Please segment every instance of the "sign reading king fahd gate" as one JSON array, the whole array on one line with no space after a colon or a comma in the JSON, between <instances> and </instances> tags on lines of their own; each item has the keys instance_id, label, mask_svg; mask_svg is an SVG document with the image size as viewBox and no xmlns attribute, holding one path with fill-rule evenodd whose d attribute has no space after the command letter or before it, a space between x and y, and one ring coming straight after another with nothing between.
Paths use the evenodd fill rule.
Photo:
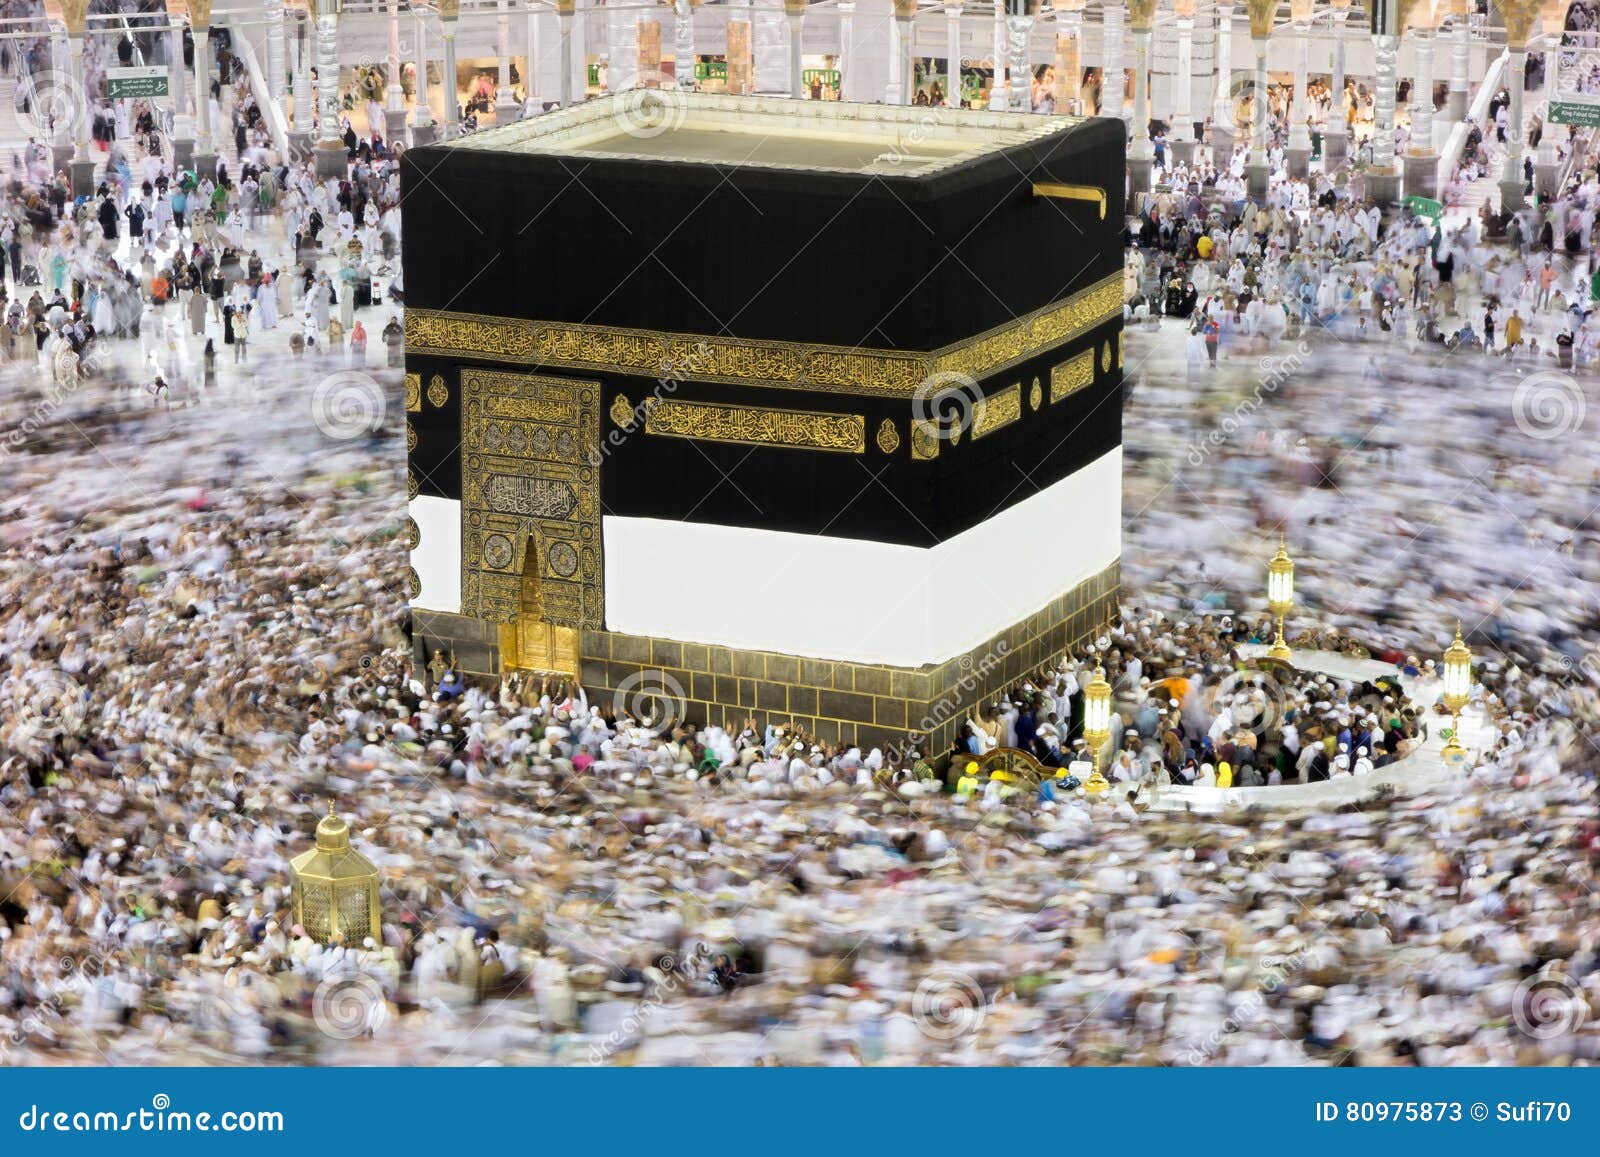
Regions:
<instances>
[{"instance_id":1,"label":"sign reading king fahd gate","mask_svg":"<svg viewBox=\"0 0 1600 1157\"><path fill-rule=\"evenodd\" d=\"M1587 127L1600 126L1600 103L1556 100L1550 103L1550 118L1551 123L1583 126Z\"/></svg>"},{"instance_id":2,"label":"sign reading king fahd gate","mask_svg":"<svg viewBox=\"0 0 1600 1157\"><path fill-rule=\"evenodd\" d=\"M107 70L108 95L111 99L164 97L170 94L170 82L168 70L161 66L111 68Z\"/></svg>"}]
</instances>

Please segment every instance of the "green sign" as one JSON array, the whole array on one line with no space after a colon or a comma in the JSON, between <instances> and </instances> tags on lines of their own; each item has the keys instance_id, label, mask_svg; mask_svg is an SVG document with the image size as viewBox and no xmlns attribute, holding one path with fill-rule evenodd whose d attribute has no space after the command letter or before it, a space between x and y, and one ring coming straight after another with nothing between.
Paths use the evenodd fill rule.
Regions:
<instances>
[{"instance_id":1,"label":"green sign","mask_svg":"<svg viewBox=\"0 0 1600 1157\"><path fill-rule=\"evenodd\" d=\"M113 68L107 70L108 95L111 99L164 97L170 94L169 75L165 67L145 67Z\"/></svg>"},{"instance_id":2,"label":"green sign","mask_svg":"<svg viewBox=\"0 0 1600 1157\"><path fill-rule=\"evenodd\" d=\"M841 82L841 74L839 70L833 69L802 69L802 78L804 85L809 86L815 83L819 83L824 87L839 89Z\"/></svg>"},{"instance_id":3,"label":"green sign","mask_svg":"<svg viewBox=\"0 0 1600 1157\"><path fill-rule=\"evenodd\" d=\"M1442 216L1444 207L1440 201L1416 195L1404 197L1403 204L1412 210L1414 215L1428 218L1437 222Z\"/></svg>"},{"instance_id":4,"label":"green sign","mask_svg":"<svg viewBox=\"0 0 1600 1157\"><path fill-rule=\"evenodd\" d=\"M726 61L700 61L695 64L694 73L696 81L716 81L727 82L728 68Z\"/></svg>"},{"instance_id":5,"label":"green sign","mask_svg":"<svg viewBox=\"0 0 1600 1157\"><path fill-rule=\"evenodd\" d=\"M1600 126L1600 104L1593 104L1585 102L1552 101L1549 106L1550 115L1549 120L1553 123L1591 127Z\"/></svg>"},{"instance_id":6,"label":"green sign","mask_svg":"<svg viewBox=\"0 0 1600 1157\"><path fill-rule=\"evenodd\" d=\"M599 87L600 83L600 71L598 63L591 63L587 65L587 85L590 87Z\"/></svg>"}]
</instances>

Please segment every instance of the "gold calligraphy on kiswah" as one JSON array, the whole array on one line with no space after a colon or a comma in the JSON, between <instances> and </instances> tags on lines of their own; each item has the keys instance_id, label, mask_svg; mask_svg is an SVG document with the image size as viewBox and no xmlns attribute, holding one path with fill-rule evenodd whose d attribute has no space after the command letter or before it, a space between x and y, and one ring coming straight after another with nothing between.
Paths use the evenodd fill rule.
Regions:
<instances>
[{"instance_id":1,"label":"gold calligraphy on kiswah","mask_svg":"<svg viewBox=\"0 0 1600 1157\"><path fill-rule=\"evenodd\" d=\"M865 451L865 418L861 415L731 406L664 399L648 411L644 425L648 434L760 446L773 446L860 453Z\"/></svg>"},{"instance_id":2,"label":"gold calligraphy on kiswah","mask_svg":"<svg viewBox=\"0 0 1600 1157\"><path fill-rule=\"evenodd\" d=\"M1094 351L1090 349L1052 367L1050 378L1050 402L1054 404L1090 385L1094 379Z\"/></svg>"},{"instance_id":3,"label":"gold calligraphy on kiswah","mask_svg":"<svg viewBox=\"0 0 1600 1157\"><path fill-rule=\"evenodd\" d=\"M576 393L569 388L544 386L541 393L522 396L492 394L486 401L489 416L532 421L576 424L579 420L579 409Z\"/></svg>"},{"instance_id":4,"label":"gold calligraphy on kiswah","mask_svg":"<svg viewBox=\"0 0 1600 1157\"><path fill-rule=\"evenodd\" d=\"M1119 316L1122 308L1122 281L1120 273L1034 313L950 346L927 352L845 347L650 331L411 309L404 320L408 351L447 354L499 362L569 367L682 380L792 388L887 397L912 397L930 375L953 372L983 378L1050 350Z\"/></svg>"},{"instance_id":5,"label":"gold calligraphy on kiswah","mask_svg":"<svg viewBox=\"0 0 1600 1157\"><path fill-rule=\"evenodd\" d=\"M972 426L974 439L981 438L1015 422L1021 417L1021 385L1017 383L1001 391L982 398L974 409Z\"/></svg>"}]
</instances>

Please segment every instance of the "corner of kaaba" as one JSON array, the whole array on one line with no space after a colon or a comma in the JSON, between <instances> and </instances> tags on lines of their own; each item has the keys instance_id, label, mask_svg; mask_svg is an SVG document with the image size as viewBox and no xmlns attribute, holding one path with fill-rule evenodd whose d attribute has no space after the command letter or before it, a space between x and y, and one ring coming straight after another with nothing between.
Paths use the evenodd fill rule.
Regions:
<instances>
[{"instance_id":1,"label":"corner of kaaba","mask_svg":"<svg viewBox=\"0 0 1600 1157\"><path fill-rule=\"evenodd\" d=\"M967 714L1111 619L1119 591L1125 125L1119 120L634 91L406 153L402 176L413 640L423 658L443 649L464 672L488 677L513 669L577 676L590 695L613 696L648 682L681 689L686 719L790 724L823 742L946 751Z\"/></svg>"}]
</instances>

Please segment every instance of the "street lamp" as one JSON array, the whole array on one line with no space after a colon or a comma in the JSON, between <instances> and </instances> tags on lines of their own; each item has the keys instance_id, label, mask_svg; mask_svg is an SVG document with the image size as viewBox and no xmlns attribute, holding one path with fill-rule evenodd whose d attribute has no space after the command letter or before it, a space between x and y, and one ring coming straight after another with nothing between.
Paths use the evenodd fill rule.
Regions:
<instances>
[{"instance_id":1,"label":"street lamp","mask_svg":"<svg viewBox=\"0 0 1600 1157\"><path fill-rule=\"evenodd\" d=\"M1111 686L1106 680L1103 668L1097 660L1095 674L1085 689L1084 737L1090 749L1093 762L1093 772L1084 790L1097 794L1108 790L1109 784L1100 771L1101 751L1111 736Z\"/></svg>"},{"instance_id":2,"label":"street lamp","mask_svg":"<svg viewBox=\"0 0 1600 1157\"><path fill-rule=\"evenodd\" d=\"M1467 755L1459 736L1459 712L1470 701L1472 681L1470 651L1463 640L1458 622L1454 640L1443 656L1443 690L1441 701L1450 712L1452 720L1451 735L1441 754L1447 758L1455 758Z\"/></svg>"},{"instance_id":3,"label":"street lamp","mask_svg":"<svg viewBox=\"0 0 1600 1157\"><path fill-rule=\"evenodd\" d=\"M1284 619L1293 608L1294 564L1286 552L1282 538L1277 552L1269 564L1267 590L1269 611L1277 620L1276 638L1268 652L1269 658L1287 662L1291 659L1291 651L1284 637Z\"/></svg>"}]
</instances>

